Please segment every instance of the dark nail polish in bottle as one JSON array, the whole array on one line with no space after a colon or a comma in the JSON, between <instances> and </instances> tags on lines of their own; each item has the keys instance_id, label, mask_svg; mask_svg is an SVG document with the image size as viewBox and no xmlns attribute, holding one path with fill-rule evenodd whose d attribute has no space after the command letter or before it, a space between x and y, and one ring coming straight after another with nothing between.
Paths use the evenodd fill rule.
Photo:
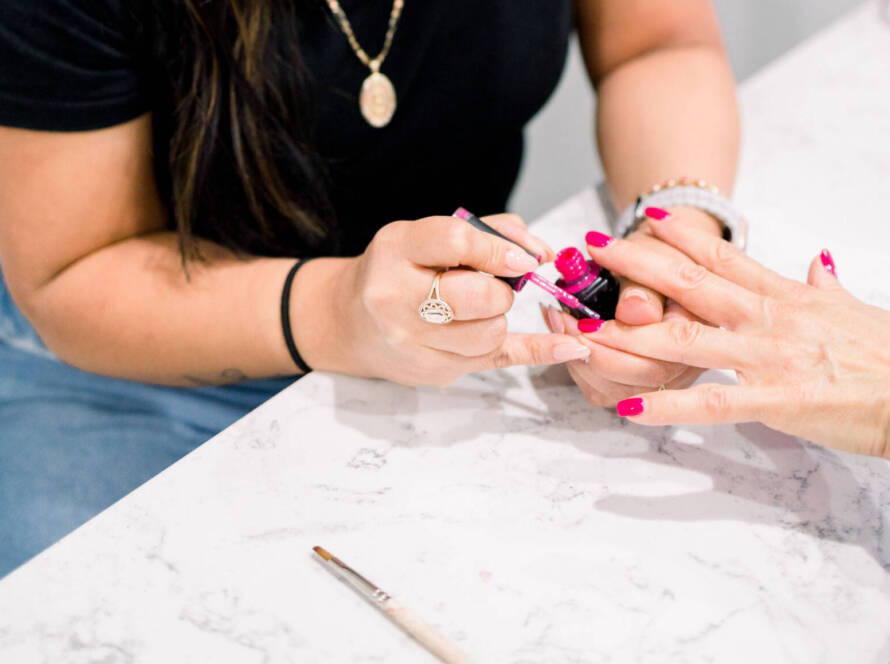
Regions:
<instances>
[{"instance_id":1,"label":"dark nail polish in bottle","mask_svg":"<svg viewBox=\"0 0 890 664\"><path fill-rule=\"evenodd\" d=\"M614 319L619 293L619 285L617 279L607 270L600 267L594 260L586 260L580 250L574 247L567 247L558 253L555 260L555 266L562 276L556 283L556 285L578 298L582 303L600 314L602 319ZM577 318L583 317L578 312L562 305L563 310Z\"/></svg>"}]
</instances>

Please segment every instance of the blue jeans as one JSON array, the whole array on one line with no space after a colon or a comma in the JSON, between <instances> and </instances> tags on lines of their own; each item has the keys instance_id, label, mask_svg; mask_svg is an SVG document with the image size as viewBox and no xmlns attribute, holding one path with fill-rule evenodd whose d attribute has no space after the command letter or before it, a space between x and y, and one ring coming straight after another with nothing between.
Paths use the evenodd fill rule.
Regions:
<instances>
[{"instance_id":1,"label":"blue jeans","mask_svg":"<svg viewBox=\"0 0 890 664\"><path fill-rule=\"evenodd\" d=\"M0 277L0 578L15 568L286 387L293 379L272 379L227 386L199 388L171 388L103 377L87 373L60 362L49 352L14 305Z\"/></svg>"}]
</instances>

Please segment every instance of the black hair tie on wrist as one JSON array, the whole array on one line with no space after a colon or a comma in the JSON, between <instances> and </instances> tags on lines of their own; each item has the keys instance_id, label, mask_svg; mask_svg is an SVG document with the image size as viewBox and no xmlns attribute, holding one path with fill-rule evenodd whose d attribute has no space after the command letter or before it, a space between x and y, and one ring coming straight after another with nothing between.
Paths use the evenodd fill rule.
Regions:
<instances>
[{"instance_id":1,"label":"black hair tie on wrist","mask_svg":"<svg viewBox=\"0 0 890 664\"><path fill-rule=\"evenodd\" d=\"M290 321L290 294L293 280L298 270L304 265L313 259L309 258L297 260L287 274L282 291L280 308L281 312L281 321L283 334L287 348L292 359L296 366L305 374L309 374L312 370L306 363L301 356L296 346L293 336Z\"/></svg>"}]
</instances>

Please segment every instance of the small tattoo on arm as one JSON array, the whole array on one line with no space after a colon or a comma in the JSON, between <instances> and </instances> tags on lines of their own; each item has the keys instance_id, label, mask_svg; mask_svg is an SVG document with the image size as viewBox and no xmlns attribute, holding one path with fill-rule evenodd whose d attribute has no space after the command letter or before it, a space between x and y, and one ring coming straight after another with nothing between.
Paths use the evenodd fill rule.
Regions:
<instances>
[{"instance_id":1,"label":"small tattoo on arm","mask_svg":"<svg viewBox=\"0 0 890 664\"><path fill-rule=\"evenodd\" d=\"M182 375L182 378L197 387L205 387L219 385L232 384L249 380L249 378L242 370L235 368L227 368L222 371L216 380L190 375Z\"/></svg>"}]
</instances>

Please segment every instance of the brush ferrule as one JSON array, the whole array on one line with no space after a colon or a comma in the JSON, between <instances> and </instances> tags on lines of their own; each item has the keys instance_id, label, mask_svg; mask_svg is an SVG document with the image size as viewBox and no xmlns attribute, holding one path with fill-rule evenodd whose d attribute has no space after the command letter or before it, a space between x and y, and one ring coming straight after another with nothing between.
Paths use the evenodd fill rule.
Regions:
<instances>
[{"instance_id":1,"label":"brush ferrule","mask_svg":"<svg viewBox=\"0 0 890 664\"><path fill-rule=\"evenodd\" d=\"M376 605L381 606L390 598L390 595L372 583L360 574L334 556L329 560L323 561L334 573L352 586L362 595L368 600Z\"/></svg>"}]
</instances>

